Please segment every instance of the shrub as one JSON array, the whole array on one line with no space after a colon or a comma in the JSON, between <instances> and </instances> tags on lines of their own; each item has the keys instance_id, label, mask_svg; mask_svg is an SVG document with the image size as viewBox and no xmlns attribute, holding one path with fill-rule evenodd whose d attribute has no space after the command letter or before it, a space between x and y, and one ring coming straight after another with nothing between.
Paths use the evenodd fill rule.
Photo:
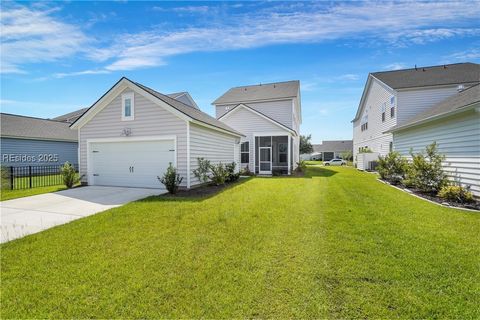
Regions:
<instances>
[{"instance_id":1,"label":"shrub","mask_svg":"<svg viewBox=\"0 0 480 320\"><path fill-rule=\"evenodd\" d=\"M473 195L472 194L468 189L461 186L445 186L440 189L440 190L438 194L439 197L451 201L461 203L469 203L474 201Z\"/></svg>"},{"instance_id":2,"label":"shrub","mask_svg":"<svg viewBox=\"0 0 480 320\"><path fill-rule=\"evenodd\" d=\"M0 167L1 179L1 190L9 189L11 188L11 184L9 168L4 166L2 166Z\"/></svg>"},{"instance_id":3,"label":"shrub","mask_svg":"<svg viewBox=\"0 0 480 320\"><path fill-rule=\"evenodd\" d=\"M67 161L61 166L60 171L60 172L62 176L63 182L67 188L71 188L81 180L81 176L80 178L77 173L75 168Z\"/></svg>"},{"instance_id":4,"label":"shrub","mask_svg":"<svg viewBox=\"0 0 480 320\"><path fill-rule=\"evenodd\" d=\"M252 176L254 175L253 171L252 173L247 165L246 167L241 170L240 175L245 176Z\"/></svg>"},{"instance_id":5,"label":"shrub","mask_svg":"<svg viewBox=\"0 0 480 320\"><path fill-rule=\"evenodd\" d=\"M436 193L443 187L447 185L448 181L446 176L443 171L441 163L445 156L439 154L436 146L436 142L433 142L432 144L426 147L426 156L422 153L414 154L411 151L412 161L408 174L408 178L412 180L413 185L421 191L427 193Z\"/></svg>"},{"instance_id":6,"label":"shrub","mask_svg":"<svg viewBox=\"0 0 480 320\"><path fill-rule=\"evenodd\" d=\"M210 168L212 174L211 179L213 183L217 185L221 185L225 183L226 179L227 179L228 173L224 165L221 162L216 165L211 165Z\"/></svg>"},{"instance_id":7,"label":"shrub","mask_svg":"<svg viewBox=\"0 0 480 320\"><path fill-rule=\"evenodd\" d=\"M239 172L235 172L236 164L235 162L231 162L233 163L226 164L225 167L227 172L227 176L226 181L229 182L234 182L238 180L240 176L240 174Z\"/></svg>"},{"instance_id":8,"label":"shrub","mask_svg":"<svg viewBox=\"0 0 480 320\"><path fill-rule=\"evenodd\" d=\"M304 172L306 170L307 164L306 166L306 161L304 160L299 160L301 161L297 162L297 168L295 170L298 172Z\"/></svg>"},{"instance_id":9,"label":"shrub","mask_svg":"<svg viewBox=\"0 0 480 320\"><path fill-rule=\"evenodd\" d=\"M198 168L194 170L193 171L194 176L199 179L200 183L204 183L209 182L210 178L209 174L211 165L210 166L210 161L203 158L197 158L198 166Z\"/></svg>"},{"instance_id":10,"label":"shrub","mask_svg":"<svg viewBox=\"0 0 480 320\"><path fill-rule=\"evenodd\" d=\"M404 178L408 167L408 161L404 158L397 152L391 152L384 157L380 156L378 162L377 170L381 177L381 178L390 182L393 184L397 184L401 182Z\"/></svg>"},{"instance_id":11,"label":"shrub","mask_svg":"<svg viewBox=\"0 0 480 320\"><path fill-rule=\"evenodd\" d=\"M359 149L359 153L372 153L372 150L370 148L366 147L360 147Z\"/></svg>"},{"instance_id":12,"label":"shrub","mask_svg":"<svg viewBox=\"0 0 480 320\"><path fill-rule=\"evenodd\" d=\"M158 177L157 175L157 179L166 187L167 191L171 194L175 194L178 190L178 188L184 178L177 174L176 168L170 163L169 166L163 176L164 177Z\"/></svg>"}]
</instances>

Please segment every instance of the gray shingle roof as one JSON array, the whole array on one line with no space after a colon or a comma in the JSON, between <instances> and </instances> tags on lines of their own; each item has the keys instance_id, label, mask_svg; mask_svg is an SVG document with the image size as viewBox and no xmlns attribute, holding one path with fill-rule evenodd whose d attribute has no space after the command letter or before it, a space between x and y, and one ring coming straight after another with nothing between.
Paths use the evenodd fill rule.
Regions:
<instances>
[{"instance_id":1,"label":"gray shingle roof","mask_svg":"<svg viewBox=\"0 0 480 320\"><path fill-rule=\"evenodd\" d=\"M37 118L1 113L1 137L12 137L36 139L42 140L43 139L50 140L73 141L77 141L78 138L76 130L71 130L69 127L69 123Z\"/></svg>"},{"instance_id":2,"label":"gray shingle roof","mask_svg":"<svg viewBox=\"0 0 480 320\"><path fill-rule=\"evenodd\" d=\"M446 99L435 105L429 109L415 116L403 124L392 127L388 132L397 131L403 128L414 126L416 124L420 124L443 115L447 115L450 113L461 110L463 108L472 105L476 103L480 103L480 84L477 84L458 93Z\"/></svg>"},{"instance_id":3,"label":"gray shingle roof","mask_svg":"<svg viewBox=\"0 0 480 320\"><path fill-rule=\"evenodd\" d=\"M297 79L293 81L290 81L255 85L236 87L230 89L225 93L214 101L212 104L221 104L236 103L272 99L291 98L297 96L299 91L300 83Z\"/></svg>"},{"instance_id":4,"label":"gray shingle roof","mask_svg":"<svg viewBox=\"0 0 480 320\"><path fill-rule=\"evenodd\" d=\"M65 122L72 123L76 121L80 116L88 110L88 108L82 108L80 109L63 115L53 118L52 120Z\"/></svg>"},{"instance_id":5,"label":"gray shingle roof","mask_svg":"<svg viewBox=\"0 0 480 320\"><path fill-rule=\"evenodd\" d=\"M421 67L409 69L371 73L371 75L378 79L390 87L396 89L442 85L466 83L476 83L480 82L480 65L473 63L457 63L459 64L454 64L426 67Z\"/></svg>"},{"instance_id":6,"label":"gray shingle roof","mask_svg":"<svg viewBox=\"0 0 480 320\"><path fill-rule=\"evenodd\" d=\"M335 140L331 141L322 141L322 144L313 144L314 153L315 152L334 152L349 151L353 151L353 140Z\"/></svg>"},{"instance_id":7,"label":"gray shingle roof","mask_svg":"<svg viewBox=\"0 0 480 320\"><path fill-rule=\"evenodd\" d=\"M235 134L243 136L243 134L233 129L224 123L199 110L192 107L174 99L166 95L160 93L154 90L139 83L126 79L133 83L146 91L174 108L184 114L193 119L206 124L222 129Z\"/></svg>"}]
</instances>

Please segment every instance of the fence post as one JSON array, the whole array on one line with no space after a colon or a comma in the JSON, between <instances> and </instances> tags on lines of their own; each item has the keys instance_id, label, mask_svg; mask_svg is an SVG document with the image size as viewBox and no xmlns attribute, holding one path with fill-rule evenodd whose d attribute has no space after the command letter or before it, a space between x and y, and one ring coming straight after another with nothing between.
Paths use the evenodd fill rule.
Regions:
<instances>
[{"instance_id":1,"label":"fence post","mask_svg":"<svg viewBox=\"0 0 480 320\"><path fill-rule=\"evenodd\" d=\"M10 186L11 190L14 190L14 167L12 166L10 166Z\"/></svg>"},{"instance_id":2,"label":"fence post","mask_svg":"<svg viewBox=\"0 0 480 320\"><path fill-rule=\"evenodd\" d=\"M32 188L32 166L29 166L29 188Z\"/></svg>"}]
</instances>

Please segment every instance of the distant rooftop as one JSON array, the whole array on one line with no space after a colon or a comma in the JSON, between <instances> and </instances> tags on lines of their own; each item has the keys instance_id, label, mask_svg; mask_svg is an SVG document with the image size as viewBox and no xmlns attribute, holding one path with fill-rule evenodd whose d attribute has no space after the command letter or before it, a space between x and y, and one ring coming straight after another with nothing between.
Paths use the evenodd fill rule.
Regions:
<instances>
[{"instance_id":1,"label":"distant rooftop","mask_svg":"<svg viewBox=\"0 0 480 320\"><path fill-rule=\"evenodd\" d=\"M77 119L85 112L89 109L87 108L82 108L80 109L63 115L53 118L52 120L70 123L72 123Z\"/></svg>"},{"instance_id":2,"label":"distant rooftop","mask_svg":"<svg viewBox=\"0 0 480 320\"><path fill-rule=\"evenodd\" d=\"M458 63L456 64L450 64L426 67L419 67L408 69L370 73L372 76L378 79L393 89L397 89L443 85L467 83L480 83L480 65L473 63Z\"/></svg>"},{"instance_id":3,"label":"distant rooftop","mask_svg":"<svg viewBox=\"0 0 480 320\"><path fill-rule=\"evenodd\" d=\"M69 123L52 120L31 117L11 114L1 113L1 137L20 138L25 138L43 140L54 140L73 141L77 141L77 131L69 129Z\"/></svg>"},{"instance_id":4,"label":"distant rooftop","mask_svg":"<svg viewBox=\"0 0 480 320\"><path fill-rule=\"evenodd\" d=\"M300 83L297 79L292 81L280 82L245 86L235 87L230 89L221 96L215 100L212 104L221 104L236 103L254 101L273 99L292 98L297 96L300 88Z\"/></svg>"},{"instance_id":5,"label":"distant rooftop","mask_svg":"<svg viewBox=\"0 0 480 320\"><path fill-rule=\"evenodd\" d=\"M322 144L314 144L312 145L314 150L314 152L336 152L349 151L353 151L353 140L332 140L330 141L322 141Z\"/></svg>"}]
</instances>

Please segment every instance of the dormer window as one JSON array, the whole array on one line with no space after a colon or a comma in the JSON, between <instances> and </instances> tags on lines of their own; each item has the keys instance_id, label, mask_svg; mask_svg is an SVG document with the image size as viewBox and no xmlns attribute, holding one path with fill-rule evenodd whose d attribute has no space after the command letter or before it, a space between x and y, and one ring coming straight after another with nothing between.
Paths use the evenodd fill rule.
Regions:
<instances>
[{"instance_id":1,"label":"dormer window","mask_svg":"<svg viewBox=\"0 0 480 320\"><path fill-rule=\"evenodd\" d=\"M128 93L122 94L122 121L125 121L134 120L134 94L135 93L132 92Z\"/></svg>"}]
</instances>

